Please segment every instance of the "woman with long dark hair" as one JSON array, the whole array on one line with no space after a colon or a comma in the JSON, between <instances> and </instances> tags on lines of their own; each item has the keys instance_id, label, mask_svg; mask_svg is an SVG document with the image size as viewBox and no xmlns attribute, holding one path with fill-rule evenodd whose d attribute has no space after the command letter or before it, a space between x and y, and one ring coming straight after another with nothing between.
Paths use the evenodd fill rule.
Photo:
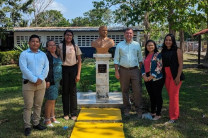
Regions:
<instances>
[{"instance_id":1,"label":"woman with long dark hair","mask_svg":"<svg viewBox=\"0 0 208 138\"><path fill-rule=\"evenodd\" d=\"M162 95L162 90L164 83L162 71L162 59L161 55L158 51L156 44L153 40L148 40L145 45L145 56L144 61L142 67L142 76L145 82L145 85L148 93L150 97L151 107L151 112L153 119L153 120L157 120L161 118L161 111L163 102Z\"/></svg>"},{"instance_id":2,"label":"woman with long dark hair","mask_svg":"<svg viewBox=\"0 0 208 138\"><path fill-rule=\"evenodd\" d=\"M69 118L70 116L72 120L76 120L77 116L77 100L76 83L80 80L81 66L81 55L82 53L80 49L77 45L75 45L73 32L70 30L66 30L64 33L64 37L63 42L59 44L60 51L62 62L63 62L62 67L62 99L63 105L64 119L68 120Z\"/></svg>"},{"instance_id":3,"label":"woman with long dark hair","mask_svg":"<svg viewBox=\"0 0 208 138\"><path fill-rule=\"evenodd\" d=\"M173 34L170 34L166 35L164 40L163 47L161 54L162 54L162 58L164 69L165 80L165 84L169 97L169 114L170 120L166 123L174 123L179 117L179 92L184 76L182 72L183 64L183 57L182 50L178 48L176 42L175 37Z\"/></svg>"}]
</instances>

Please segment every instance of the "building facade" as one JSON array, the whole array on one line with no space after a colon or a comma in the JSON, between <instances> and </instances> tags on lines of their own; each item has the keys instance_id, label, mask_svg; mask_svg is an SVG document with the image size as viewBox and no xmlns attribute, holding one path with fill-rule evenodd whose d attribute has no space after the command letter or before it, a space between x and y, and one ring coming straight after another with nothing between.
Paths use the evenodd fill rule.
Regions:
<instances>
[{"instance_id":1,"label":"building facade","mask_svg":"<svg viewBox=\"0 0 208 138\"><path fill-rule=\"evenodd\" d=\"M29 38L32 34L35 34L39 36L41 40L41 42L43 46L43 48L48 40L53 40L55 41L57 45L62 42L62 41L64 37L63 35L65 30L68 29L72 30L74 33L74 37L75 43L79 46L83 53L84 57L92 57L95 52L95 49L91 47L91 42L99 37L99 30L98 32L99 27L22 27L18 28L14 28L14 46L19 45L22 43L28 42ZM108 30L108 37L109 37L115 41L115 44L117 44L121 41L124 40L124 34L123 32L125 28L123 27L109 27ZM134 27L134 40L140 42L141 34L144 30ZM116 47L112 48L115 49L115 48Z\"/></svg>"}]
</instances>

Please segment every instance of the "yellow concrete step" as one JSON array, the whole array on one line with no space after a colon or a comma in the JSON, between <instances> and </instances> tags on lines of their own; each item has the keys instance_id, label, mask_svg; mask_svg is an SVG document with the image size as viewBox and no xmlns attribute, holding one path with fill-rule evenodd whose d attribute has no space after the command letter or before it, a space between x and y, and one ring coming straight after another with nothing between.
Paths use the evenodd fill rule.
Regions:
<instances>
[{"instance_id":1,"label":"yellow concrete step","mask_svg":"<svg viewBox=\"0 0 208 138\"><path fill-rule=\"evenodd\" d=\"M80 121L107 121L105 120L114 121L120 121L122 120L121 113L120 109L118 108L82 108L77 119L78 123Z\"/></svg>"},{"instance_id":2,"label":"yellow concrete step","mask_svg":"<svg viewBox=\"0 0 208 138\"><path fill-rule=\"evenodd\" d=\"M111 123L93 122L76 122L74 127L70 138L125 138L123 130L123 123Z\"/></svg>"}]
</instances>

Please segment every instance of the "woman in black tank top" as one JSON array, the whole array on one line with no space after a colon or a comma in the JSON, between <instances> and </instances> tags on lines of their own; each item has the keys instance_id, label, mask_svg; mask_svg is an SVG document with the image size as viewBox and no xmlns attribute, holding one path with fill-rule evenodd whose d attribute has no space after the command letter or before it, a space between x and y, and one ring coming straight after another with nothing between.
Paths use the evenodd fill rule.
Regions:
<instances>
[{"instance_id":1,"label":"woman in black tank top","mask_svg":"<svg viewBox=\"0 0 208 138\"><path fill-rule=\"evenodd\" d=\"M177 47L175 38L173 34L170 34L166 35L164 40L162 52L163 70L165 78L165 85L168 92L169 98L169 114L170 120L166 123L174 123L179 117L179 92L182 82L183 78L184 79L182 71L183 65L183 55L181 49L180 49Z\"/></svg>"}]
</instances>

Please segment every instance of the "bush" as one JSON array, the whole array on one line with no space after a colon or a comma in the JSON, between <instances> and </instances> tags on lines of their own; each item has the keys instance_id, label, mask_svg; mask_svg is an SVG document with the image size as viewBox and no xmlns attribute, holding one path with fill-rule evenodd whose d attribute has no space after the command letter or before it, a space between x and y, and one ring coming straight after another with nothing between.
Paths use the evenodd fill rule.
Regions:
<instances>
[{"instance_id":1,"label":"bush","mask_svg":"<svg viewBox=\"0 0 208 138\"><path fill-rule=\"evenodd\" d=\"M0 65L17 64L18 64L20 53L19 51L3 51L5 52L0 52Z\"/></svg>"}]
</instances>

